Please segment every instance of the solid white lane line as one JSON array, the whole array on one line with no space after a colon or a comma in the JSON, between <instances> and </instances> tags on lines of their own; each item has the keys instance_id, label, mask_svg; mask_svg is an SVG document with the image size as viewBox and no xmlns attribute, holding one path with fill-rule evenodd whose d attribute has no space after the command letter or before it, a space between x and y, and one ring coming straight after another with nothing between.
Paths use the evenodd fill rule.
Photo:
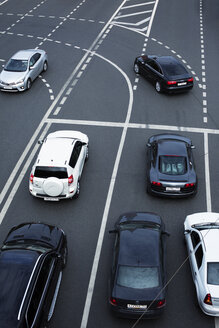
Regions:
<instances>
[{"instance_id":1,"label":"solid white lane line","mask_svg":"<svg viewBox=\"0 0 219 328\"><path fill-rule=\"evenodd\" d=\"M121 8L121 10L126 9L127 9L135 7L143 6L153 4L156 2L154 1L150 2L149 2L137 4L128 6L123 6L125 7Z\"/></svg>"},{"instance_id":2,"label":"solid white lane line","mask_svg":"<svg viewBox=\"0 0 219 328\"><path fill-rule=\"evenodd\" d=\"M1 6L7 2L9 1L7 0L6 0L2 2L1 1L0 6Z\"/></svg>"},{"instance_id":3,"label":"solid white lane line","mask_svg":"<svg viewBox=\"0 0 219 328\"><path fill-rule=\"evenodd\" d=\"M93 295L98 266L101 252L106 225L111 202L115 183L121 156L123 149L127 132L128 126L130 119L132 110L133 102L133 95L131 82L125 72L124 72L115 64L103 57L97 54L94 54L105 60L111 64L122 74L125 79L128 86L129 92L129 101L127 113L125 123L123 129L117 154L111 178L109 187L106 201L103 215L100 229L97 244L91 273L87 293L86 300L84 308L83 315L80 328L86 328L90 311L90 308Z\"/></svg>"},{"instance_id":4,"label":"solid white lane line","mask_svg":"<svg viewBox=\"0 0 219 328\"><path fill-rule=\"evenodd\" d=\"M159 1L160 0L156 0L152 13L149 24L147 30L146 36L148 37L150 34L151 29L154 18L157 8Z\"/></svg>"},{"instance_id":5,"label":"solid white lane line","mask_svg":"<svg viewBox=\"0 0 219 328\"><path fill-rule=\"evenodd\" d=\"M211 212L212 208L211 201L211 197L210 180L210 173L209 160L209 156L208 139L208 134L206 133L204 133L204 145L205 163L205 177L206 191L206 195L207 211L210 212Z\"/></svg>"},{"instance_id":6,"label":"solid white lane line","mask_svg":"<svg viewBox=\"0 0 219 328\"><path fill-rule=\"evenodd\" d=\"M21 172L16 180L16 181L2 209L0 215L0 224L1 224L8 209L19 187L22 181L24 176L26 173L29 166L40 146L38 143L36 143L30 155ZM49 123L48 122L42 133L41 134L40 138L43 139L47 133L49 129L51 124Z\"/></svg>"}]
</instances>

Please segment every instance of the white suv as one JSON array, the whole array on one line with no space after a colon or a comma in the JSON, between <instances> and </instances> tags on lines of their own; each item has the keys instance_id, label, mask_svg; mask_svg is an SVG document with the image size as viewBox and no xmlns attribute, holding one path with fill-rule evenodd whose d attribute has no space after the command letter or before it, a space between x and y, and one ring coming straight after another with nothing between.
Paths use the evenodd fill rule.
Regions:
<instances>
[{"instance_id":1,"label":"white suv","mask_svg":"<svg viewBox=\"0 0 219 328\"><path fill-rule=\"evenodd\" d=\"M45 200L58 201L59 199L72 198L72 197L77 198L79 194L80 190L79 182L82 172L85 160L88 159L88 145L89 139L86 135L78 131L62 130L64 131L57 131L48 135L42 143L42 146L38 156L30 174L29 187L30 193L34 196L42 198Z\"/></svg>"}]
</instances>

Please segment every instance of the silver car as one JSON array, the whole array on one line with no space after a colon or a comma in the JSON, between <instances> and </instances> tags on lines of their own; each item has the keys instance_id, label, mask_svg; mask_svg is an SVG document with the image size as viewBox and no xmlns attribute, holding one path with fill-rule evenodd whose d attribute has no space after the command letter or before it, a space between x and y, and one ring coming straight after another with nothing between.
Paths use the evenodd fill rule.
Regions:
<instances>
[{"instance_id":1,"label":"silver car","mask_svg":"<svg viewBox=\"0 0 219 328\"><path fill-rule=\"evenodd\" d=\"M188 251L192 275L196 290L198 302L203 312L208 315L215 316L219 316L219 237L219 213L205 212L201 213L197 213L187 216L184 223L185 235L185 239Z\"/></svg>"},{"instance_id":2,"label":"silver car","mask_svg":"<svg viewBox=\"0 0 219 328\"><path fill-rule=\"evenodd\" d=\"M11 57L7 63L4 67L0 75L0 91L23 91L30 88L32 83L39 75L42 71L46 71L48 67L48 58L46 53L44 50L36 49L28 49L19 51Z\"/></svg>"}]
</instances>

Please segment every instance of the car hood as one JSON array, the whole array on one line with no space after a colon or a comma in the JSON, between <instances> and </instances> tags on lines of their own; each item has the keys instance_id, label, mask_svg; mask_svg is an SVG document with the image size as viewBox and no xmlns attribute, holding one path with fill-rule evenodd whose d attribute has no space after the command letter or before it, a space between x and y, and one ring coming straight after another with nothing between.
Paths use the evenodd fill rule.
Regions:
<instances>
[{"instance_id":1,"label":"car hood","mask_svg":"<svg viewBox=\"0 0 219 328\"><path fill-rule=\"evenodd\" d=\"M14 72L3 70L0 75L0 80L1 80L6 83L10 83L14 82L15 83L22 79L24 79L27 73L27 71L23 72Z\"/></svg>"}]
</instances>

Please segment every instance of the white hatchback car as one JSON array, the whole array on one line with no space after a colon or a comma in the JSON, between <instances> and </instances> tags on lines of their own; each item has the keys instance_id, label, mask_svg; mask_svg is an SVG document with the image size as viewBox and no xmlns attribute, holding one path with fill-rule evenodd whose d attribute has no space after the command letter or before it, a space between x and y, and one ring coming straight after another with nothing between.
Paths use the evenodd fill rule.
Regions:
<instances>
[{"instance_id":1,"label":"white hatchback car","mask_svg":"<svg viewBox=\"0 0 219 328\"><path fill-rule=\"evenodd\" d=\"M86 134L84 134L78 131L62 130L64 131L57 131L48 135L43 142L38 156L30 174L29 187L30 193L34 196L44 198L44 200L57 201L61 199L72 198L76 198L79 196L80 188L79 182L85 162L88 158L88 146L89 140Z\"/></svg>"},{"instance_id":2,"label":"white hatchback car","mask_svg":"<svg viewBox=\"0 0 219 328\"><path fill-rule=\"evenodd\" d=\"M184 229L185 239L188 251L193 280L196 288L198 302L203 312L208 315L215 316L219 316L219 213L204 212L202 213L197 213L187 216L184 223Z\"/></svg>"}]
</instances>

